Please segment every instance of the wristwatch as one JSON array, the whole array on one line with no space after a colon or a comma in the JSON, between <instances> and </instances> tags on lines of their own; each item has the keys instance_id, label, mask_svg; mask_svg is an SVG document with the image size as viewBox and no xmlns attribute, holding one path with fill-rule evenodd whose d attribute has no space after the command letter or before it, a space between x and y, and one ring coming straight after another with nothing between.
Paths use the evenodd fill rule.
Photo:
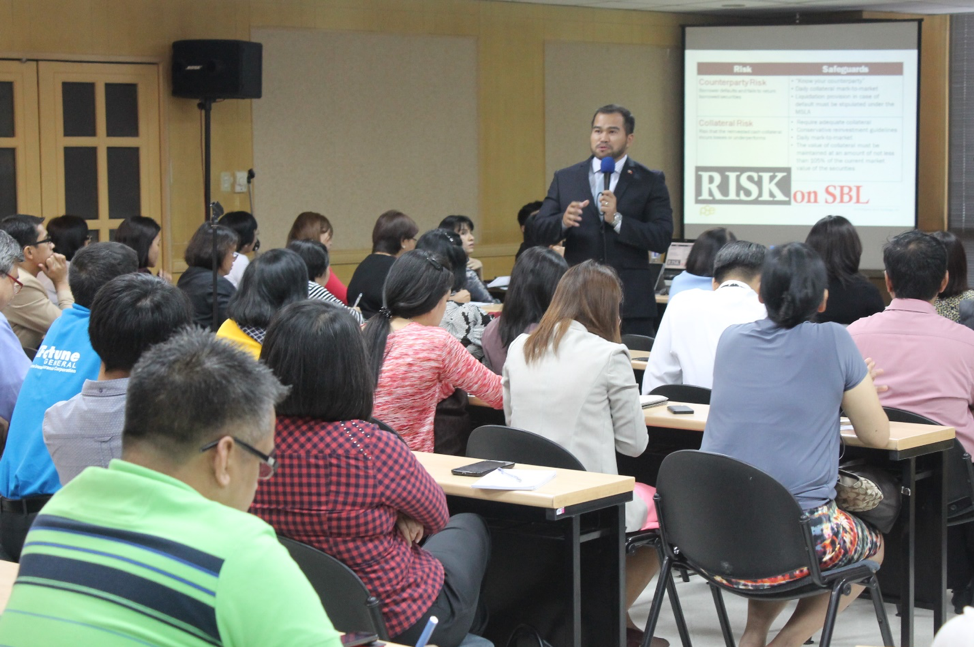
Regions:
<instances>
[{"instance_id":1,"label":"wristwatch","mask_svg":"<svg viewBox=\"0 0 974 647\"><path fill-rule=\"evenodd\" d=\"M614 221L612 225L613 229L618 233L619 233L621 229L621 225L623 217L623 214L616 212L614 216Z\"/></svg>"}]
</instances>

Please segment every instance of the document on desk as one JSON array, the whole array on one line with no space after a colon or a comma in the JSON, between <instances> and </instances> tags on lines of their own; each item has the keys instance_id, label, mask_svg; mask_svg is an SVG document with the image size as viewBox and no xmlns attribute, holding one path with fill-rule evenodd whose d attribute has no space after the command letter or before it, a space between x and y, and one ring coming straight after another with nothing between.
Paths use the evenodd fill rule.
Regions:
<instances>
[{"instance_id":1,"label":"document on desk","mask_svg":"<svg viewBox=\"0 0 974 647\"><path fill-rule=\"evenodd\" d=\"M471 484L471 488L503 490L535 490L555 477L556 472L549 470L531 470L505 469L501 468L493 471Z\"/></svg>"}]
</instances>

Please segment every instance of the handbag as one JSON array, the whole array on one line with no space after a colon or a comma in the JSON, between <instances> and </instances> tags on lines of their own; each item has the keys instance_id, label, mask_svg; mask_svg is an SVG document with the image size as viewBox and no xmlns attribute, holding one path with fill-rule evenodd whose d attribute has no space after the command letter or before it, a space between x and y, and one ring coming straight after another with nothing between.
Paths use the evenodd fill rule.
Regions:
<instances>
[{"instance_id":1,"label":"handbag","mask_svg":"<svg viewBox=\"0 0 974 647\"><path fill-rule=\"evenodd\" d=\"M839 508L854 515L876 527L883 534L889 533L900 513L902 506L902 498L900 485L892 475L878 467L858 462L851 462L839 465L839 476L836 486L836 503Z\"/></svg>"}]
</instances>

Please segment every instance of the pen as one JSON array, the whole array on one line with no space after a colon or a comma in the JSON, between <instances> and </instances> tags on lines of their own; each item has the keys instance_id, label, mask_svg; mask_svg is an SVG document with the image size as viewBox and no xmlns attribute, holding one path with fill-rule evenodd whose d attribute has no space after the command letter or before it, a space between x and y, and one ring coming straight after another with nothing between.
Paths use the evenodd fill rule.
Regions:
<instances>
[{"instance_id":1,"label":"pen","mask_svg":"<svg viewBox=\"0 0 974 647\"><path fill-rule=\"evenodd\" d=\"M431 616L427 624L417 642L415 647L426 647L427 644L434 630L438 623L438 620L436 616Z\"/></svg>"},{"instance_id":2,"label":"pen","mask_svg":"<svg viewBox=\"0 0 974 647\"><path fill-rule=\"evenodd\" d=\"M358 306L360 301L362 298L363 294L361 293L360 292L354 303L351 307L354 308Z\"/></svg>"},{"instance_id":3,"label":"pen","mask_svg":"<svg viewBox=\"0 0 974 647\"><path fill-rule=\"evenodd\" d=\"M518 482L522 482L521 478L512 472L509 471L502 468L498 468L497 470L500 474L505 475L512 478Z\"/></svg>"}]
</instances>

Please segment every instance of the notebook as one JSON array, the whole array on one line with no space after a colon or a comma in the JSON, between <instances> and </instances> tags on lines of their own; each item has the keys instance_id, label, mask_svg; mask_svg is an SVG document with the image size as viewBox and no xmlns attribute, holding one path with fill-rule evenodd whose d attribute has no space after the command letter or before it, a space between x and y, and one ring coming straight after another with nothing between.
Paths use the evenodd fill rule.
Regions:
<instances>
[{"instance_id":1,"label":"notebook","mask_svg":"<svg viewBox=\"0 0 974 647\"><path fill-rule=\"evenodd\" d=\"M667 396L657 395L640 395L640 402L643 409L650 408L661 405L667 402L668 400Z\"/></svg>"},{"instance_id":2,"label":"notebook","mask_svg":"<svg viewBox=\"0 0 974 647\"><path fill-rule=\"evenodd\" d=\"M549 470L539 470L505 469L501 468L493 471L471 484L471 488L503 490L535 490L555 477L556 472Z\"/></svg>"}]
</instances>

